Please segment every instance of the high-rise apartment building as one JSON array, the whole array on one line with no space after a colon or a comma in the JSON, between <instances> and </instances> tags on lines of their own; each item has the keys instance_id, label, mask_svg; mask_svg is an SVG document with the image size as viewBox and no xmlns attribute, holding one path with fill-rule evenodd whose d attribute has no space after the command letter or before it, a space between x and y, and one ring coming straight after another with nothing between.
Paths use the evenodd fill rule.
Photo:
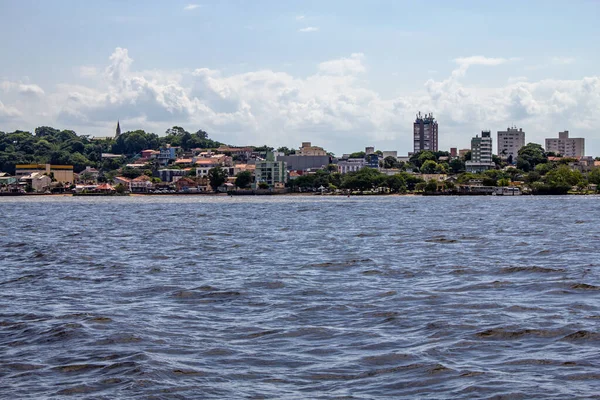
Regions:
<instances>
[{"instance_id":1,"label":"high-rise apartment building","mask_svg":"<svg viewBox=\"0 0 600 400\"><path fill-rule=\"evenodd\" d=\"M413 135L414 139L414 153L422 151L427 151L438 152L438 125L431 113L423 115L419 112L414 123Z\"/></svg>"},{"instance_id":2,"label":"high-rise apartment building","mask_svg":"<svg viewBox=\"0 0 600 400\"><path fill-rule=\"evenodd\" d=\"M553 152L561 155L565 157L571 157L578 158L585 155L585 138L569 138L569 131L559 132L559 136L558 139L552 138L545 138L545 144L546 152Z\"/></svg>"},{"instance_id":3,"label":"high-rise apartment building","mask_svg":"<svg viewBox=\"0 0 600 400\"><path fill-rule=\"evenodd\" d=\"M522 128L510 127L505 131L498 131L497 134L498 156L505 160L511 158L515 163L519 151L525 144L525 133Z\"/></svg>"},{"instance_id":4,"label":"high-rise apartment building","mask_svg":"<svg viewBox=\"0 0 600 400\"><path fill-rule=\"evenodd\" d=\"M491 169L496 166L492 160L492 140L490 131L481 131L481 137L477 134L471 141L471 160L466 162L466 168L467 172L472 172L476 173Z\"/></svg>"}]
</instances>

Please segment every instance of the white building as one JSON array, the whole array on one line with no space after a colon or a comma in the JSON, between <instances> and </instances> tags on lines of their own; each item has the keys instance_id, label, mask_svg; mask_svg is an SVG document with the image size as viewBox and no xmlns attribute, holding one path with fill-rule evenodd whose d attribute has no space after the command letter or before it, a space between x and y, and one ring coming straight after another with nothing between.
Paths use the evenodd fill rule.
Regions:
<instances>
[{"instance_id":1,"label":"white building","mask_svg":"<svg viewBox=\"0 0 600 400\"><path fill-rule=\"evenodd\" d=\"M367 166L367 162L365 158L349 158L346 160L339 160L337 166L338 164L338 169L339 173L344 174L350 172L354 172L359 170Z\"/></svg>"},{"instance_id":2,"label":"white building","mask_svg":"<svg viewBox=\"0 0 600 400\"><path fill-rule=\"evenodd\" d=\"M569 131L567 130L563 132L559 132L559 136L558 139L550 138L545 139L545 144L546 152L553 152L561 155L564 157L570 157L577 158L585 156L585 138L569 138Z\"/></svg>"},{"instance_id":3,"label":"white building","mask_svg":"<svg viewBox=\"0 0 600 400\"><path fill-rule=\"evenodd\" d=\"M382 155L383 159L384 159L388 157L392 157L396 159L398 159L397 151L382 151Z\"/></svg>"},{"instance_id":4,"label":"white building","mask_svg":"<svg viewBox=\"0 0 600 400\"><path fill-rule=\"evenodd\" d=\"M505 131L498 131L497 134L498 156L505 160L511 156L512 156L513 163L516 162L517 155L519 150L525 145L525 133L521 128L517 129L516 127L510 127Z\"/></svg>"},{"instance_id":5,"label":"white building","mask_svg":"<svg viewBox=\"0 0 600 400\"><path fill-rule=\"evenodd\" d=\"M492 160L492 140L490 131L482 131L481 136L476 135L471 141L471 160L465 163L467 172L477 173L494 168L495 164Z\"/></svg>"}]
</instances>

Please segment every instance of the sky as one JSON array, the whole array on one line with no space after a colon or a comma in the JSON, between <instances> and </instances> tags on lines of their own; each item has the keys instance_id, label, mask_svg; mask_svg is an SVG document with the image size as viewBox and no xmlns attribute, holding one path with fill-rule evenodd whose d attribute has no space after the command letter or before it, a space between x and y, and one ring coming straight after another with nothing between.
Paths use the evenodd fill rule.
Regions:
<instances>
[{"instance_id":1,"label":"sky","mask_svg":"<svg viewBox=\"0 0 600 400\"><path fill-rule=\"evenodd\" d=\"M221 1L94 0L84 1L0 0L0 131L29 130L44 125L73 130L82 135L112 136L118 119L123 131L142 129L162 135L171 126L181 126L192 133L202 128L213 139L232 145L265 145L297 148L306 140L338 155L371 147L382 150L397 150L400 156L412 151L412 125L416 112L432 113L439 124L439 149L468 148L472 137L484 130L498 131L514 125L526 131L526 142L544 143L544 138L557 136L559 131L569 130L571 136L586 138L586 155L600 155L600 0L542 1L465 1L339 0L317 1L275 0Z\"/></svg>"}]
</instances>

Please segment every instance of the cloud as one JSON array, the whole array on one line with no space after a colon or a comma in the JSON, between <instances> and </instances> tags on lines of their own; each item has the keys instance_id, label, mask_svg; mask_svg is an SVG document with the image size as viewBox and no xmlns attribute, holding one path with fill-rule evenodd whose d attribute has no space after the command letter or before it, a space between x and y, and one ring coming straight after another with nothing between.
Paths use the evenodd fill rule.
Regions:
<instances>
[{"instance_id":1,"label":"cloud","mask_svg":"<svg viewBox=\"0 0 600 400\"><path fill-rule=\"evenodd\" d=\"M343 58L320 63L318 67L319 72L326 74L337 75L356 74L361 73L367 71L362 62L364 58L364 53L354 53L348 58Z\"/></svg>"},{"instance_id":2,"label":"cloud","mask_svg":"<svg viewBox=\"0 0 600 400\"><path fill-rule=\"evenodd\" d=\"M19 110L14 107L6 106L1 100L0 102L0 121L4 121L3 122L12 120L18 118L22 116L22 114Z\"/></svg>"},{"instance_id":3,"label":"cloud","mask_svg":"<svg viewBox=\"0 0 600 400\"><path fill-rule=\"evenodd\" d=\"M20 84L19 87L19 93L26 96L35 97L40 97L44 95L45 93L43 89L39 86L34 84Z\"/></svg>"},{"instance_id":4,"label":"cloud","mask_svg":"<svg viewBox=\"0 0 600 400\"><path fill-rule=\"evenodd\" d=\"M308 27L302 28L298 30L298 32L307 33L319 31L319 28L317 27L310 26Z\"/></svg>"},{"instance_id":5,"label":"cloud","mask_svg":"<svg viewBox=\"0 0 600 400\"><path fill-rule=\"evenodd\" d=\"M460 65L479 65L494 66L502 64L507 62L508 60L504 58L495 58L480 56L471 56L469 57L462 57L454 59L454 62Z\"/></svg>"},{"instance_id":6,"label":"cloud","mask_svg":"<svg viewBox=\"0 0 600 400\"><path fill-rule=\"evenodd\" d=\"M294 18L298 21L304 20L305 18L305 16L303 15L299 15Z\"/></svg>"},{"instance_id":7,"label":"cloud","mask_svg":"<svg viewBox=\"0 0 600 400\"><path fill-rule=\"evenodd\" d=\"M3 91L7 93L14 92L19 94L30 98L35 97L42 97L45 93L43 89L39 86L35 84L25 84L20 82L2 81L0 83L0 87Z\"/></svg>"},{"instance_id":8,"label":"cloud","mask_svg":"<svg viewBox=\"0 0 600 400\"><path fill-rule=\"evenodd\" d=\"M190 11L201 7L200 5L196 4L187 4L184 8L185 11Z\"/></svg>"}]
</instances>

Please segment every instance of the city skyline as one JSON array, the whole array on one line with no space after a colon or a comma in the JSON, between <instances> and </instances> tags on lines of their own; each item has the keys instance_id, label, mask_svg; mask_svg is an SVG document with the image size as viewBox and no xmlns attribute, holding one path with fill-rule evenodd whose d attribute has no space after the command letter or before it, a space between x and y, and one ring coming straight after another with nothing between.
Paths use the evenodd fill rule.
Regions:
<instances>
[{"instance_id":1,"label":"city skyline","mask_svg":"<svg viewBox=\"0 0 600 400\"><path fill-rule=\"evenodd\" d=\"M540 143L566 129L575 137L586 138L586 155L600 155L600 114L600 79L597 72L599 56L588 49L600 36L593 17L600 11L597 1L488 4L466 1L451 4L433 2L426 7L405 2L273 2L176 2L140 1L102 3L7 1L0 4L0 32L9 40L1 41L0 50L6 62L0 67L0 131L29 130L45 125L97 136L110 136L118 118L124 131L142 129L162 135L169 126L180 125L191 131L203 129L214 139L234 145L294 146L301 141L312 141L339 155L369 146L405 154L412 150L414 114L431 112L439 123L439 149L468 148L471 137L482 130L498 131L517 125L527 132L526 141ZM421 17L433 22L424 27Z\"/></svg>"}]
</instances>

